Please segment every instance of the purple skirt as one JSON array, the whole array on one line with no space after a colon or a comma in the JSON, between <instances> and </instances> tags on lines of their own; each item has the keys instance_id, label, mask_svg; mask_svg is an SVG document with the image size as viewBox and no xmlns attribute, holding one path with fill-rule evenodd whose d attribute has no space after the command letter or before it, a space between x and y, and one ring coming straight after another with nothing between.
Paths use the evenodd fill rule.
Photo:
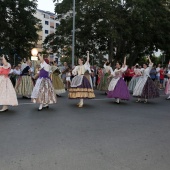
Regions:
<instances>
[{"instance_id":1,"label":"purple skirt","mask_svg":"<svg viewBox=\"0 0 170 170\"><path fill-rule=\"evenodd\" d=\"M108 91L107 97L110 98L118 98L124 100L129 100L130 98L130 94L127 86L125 82L122 78L120 78L117 83L113 91Z\"/></svg>"}]
</instances>

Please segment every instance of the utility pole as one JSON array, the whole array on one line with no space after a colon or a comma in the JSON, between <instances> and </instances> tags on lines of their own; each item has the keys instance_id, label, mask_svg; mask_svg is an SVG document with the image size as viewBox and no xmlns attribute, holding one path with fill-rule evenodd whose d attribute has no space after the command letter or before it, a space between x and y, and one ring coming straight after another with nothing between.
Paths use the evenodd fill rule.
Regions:
<instances>
[{"instance_id":1,"label":"utility pole","mask_svg":"<svg viewBox=\"0 0 170 170\"><path fill-rule=\"evenodd\" d=\"M74 62L75 50L75 0L73 0L73 24L72 37L72 68L74 66Z\"/></svg>"}]
</instances>

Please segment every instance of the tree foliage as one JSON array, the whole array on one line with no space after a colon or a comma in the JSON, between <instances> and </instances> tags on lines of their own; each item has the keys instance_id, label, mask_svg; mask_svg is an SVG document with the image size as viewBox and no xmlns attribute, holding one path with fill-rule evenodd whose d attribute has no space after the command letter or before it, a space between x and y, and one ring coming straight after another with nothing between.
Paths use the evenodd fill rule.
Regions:
<instances>
[{"instance_id":1,"label":"tree foliage","mask_svg":"<svg viewBox=\"0 0 170 170\"><path fill-rule=\"evenodd\" d=\"M130 63L134 63L140 57L146 54L152 55L154 51L156 51L159 49L164 52L164 54L168 56L170 52L169 48L170 40L170 19L170 5L169 0L123 0L76 0L76 43L75 47L77 56L83 55L87 49L91 51L91 53L99 58L101 58L104 54L108 54L110 59L122 60L125 55L128 55ZM55 34L50 36L45 40L45 44L48 44L48 46L53 48L54 51L56 51L60 48L71 47L72 39L72 16L68 15L71 10L72 12L72 1L68 0L64 0L60 3L56 2L56 13L60 14L60 20L61 22Z\"/></svg>"},{"instance_id":2,"label":"tree foliage","mask_svg":"<svg viewBox=\"0 0 170 170\"><path fill-rule=\"evenodd\" d=\"M1 39L0 43L1 53L13 54L16 53L21 56L25 57L29 54L30 56L30 51L31 49L37 41L38 40L38 36L37 31L41 28L40 23L40 21L32 15L36 12L37 6L37 0L0 0L0 14L1 12L0 19L1 22L0 27L0 39Z\"/></svg>"}]
</instances>

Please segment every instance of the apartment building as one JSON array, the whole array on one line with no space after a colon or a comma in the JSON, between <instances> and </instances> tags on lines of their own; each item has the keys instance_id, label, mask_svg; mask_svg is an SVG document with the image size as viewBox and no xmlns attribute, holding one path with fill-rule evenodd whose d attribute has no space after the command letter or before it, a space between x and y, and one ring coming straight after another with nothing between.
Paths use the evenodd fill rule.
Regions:
<instances>
[{"instance_id":1,"label":"apartment building","mask_svg":"<svg viewBox=\"0 0 170 170\"><path fill-rule=\"evenodd\" d=\"M56 28L57 28L60 23L56 18L58 18L56 17L58 16L53 13L48 11L44 11L39 9L37 9L35 16L37 18L41 20L42 28L42 29L39 33L38 31L39 37L39 39L37 44L36 47L40 53L41 52L43 51L43 45L42 47L43 42L48 35L54 33L55 33Z\"/></svg>"}]
</instances>

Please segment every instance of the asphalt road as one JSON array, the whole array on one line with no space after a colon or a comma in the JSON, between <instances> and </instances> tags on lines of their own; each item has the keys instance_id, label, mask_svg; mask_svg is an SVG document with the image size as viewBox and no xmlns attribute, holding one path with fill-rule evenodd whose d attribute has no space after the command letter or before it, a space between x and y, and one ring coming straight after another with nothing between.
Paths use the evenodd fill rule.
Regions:
<instances>
[{"instance_id":1,"label":"asphalt road","mask_svg":"<svg viewBox=\"0 0 170 170\"><path fill-rule=\"evenodd\" d=\"M112 99L107 99L105 95L100 92L96 91L96 99L92 100L86 100L83 108L77 108L76 104L79 100L71 100L67 99L67 93L58 99L58 103L50 106L50 108L39 112L37 111L38 105L31 104L30 100L24 99L19 99L20 106L16 107L10 107L9 111L4 113L0 113L0 170L170 170L170 101L165 100L165 96L152 100L148 104L140 103L136 103L134 98L129 101L124 101L119 105L114 103Z\"/></svg>"}]
</instances>

